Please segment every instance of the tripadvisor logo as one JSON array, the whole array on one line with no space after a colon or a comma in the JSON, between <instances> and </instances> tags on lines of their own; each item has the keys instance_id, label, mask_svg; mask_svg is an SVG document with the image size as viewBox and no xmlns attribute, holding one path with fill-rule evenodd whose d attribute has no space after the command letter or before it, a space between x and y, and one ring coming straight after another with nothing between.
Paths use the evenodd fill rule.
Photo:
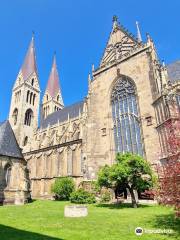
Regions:
<instances>
[{"instance_id":1,"label":"tripadvisor logo","mask_svg":"<svg viewBox=\"0 0 180 240\"><path fill-rule=\"evenodd\" d=\"M171 229L148 229L144 228L144 229L140 227L136 227L135 229L135 233L137 236L141 236L143 234L173 234L173 230Z\"/></svg>"},{"instance_id":2,"label":"tripadvisor logo","mask_svg":"<svg viewBox=\"0 0 180 240\"><path fill-rule=\"evenodd\" d=\"M136 229L135 227L135 234L139 236L143 234L143 229L141 227L137 227Z\"/></svg>"}]
</instances>

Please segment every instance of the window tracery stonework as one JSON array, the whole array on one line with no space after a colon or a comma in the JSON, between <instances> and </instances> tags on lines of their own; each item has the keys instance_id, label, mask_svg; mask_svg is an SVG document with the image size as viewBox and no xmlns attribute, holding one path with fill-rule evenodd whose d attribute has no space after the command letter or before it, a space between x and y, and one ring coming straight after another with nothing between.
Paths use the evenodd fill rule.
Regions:
<instances>
[{"instance_id":1,"label":"window tracery stonework","mask_svg":"<svg viewBox=\"0 0 180 240\"><path fill-rule=\"evenodd\" d=\"M124 153L127 152L131 152L137 154L143 155L142 138L141 133L140 120L138 108L137 104L136 93L135 85L132 83L131 79L125 76L121 76L116 82L112 90L111 96L112 110L113 122L115 145L115 151Z\"/></svg>"}]
</instances>

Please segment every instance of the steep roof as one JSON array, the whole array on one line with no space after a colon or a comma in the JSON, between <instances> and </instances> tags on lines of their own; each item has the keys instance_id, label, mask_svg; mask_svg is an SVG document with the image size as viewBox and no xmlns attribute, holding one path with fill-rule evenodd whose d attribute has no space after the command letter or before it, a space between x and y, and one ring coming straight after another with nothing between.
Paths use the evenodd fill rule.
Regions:
<instances>
[{"instance_id":1,"label":"steep roof","mask_svg":"<svg viewBox=\"0 0 180 240\"><path fill-rule=\"evenodd\" d=\"M0 123L0 155L12 157L18 158L22 159L23 157L23 156L20 149L15 137L14 133L8 120L4 121L5 122Z\"/></svg>"},{"instance_id":2,"label":"steep roof","mask_svg":"<svg viewBox=\"0 0 180 240\"><path fill-rule=\"evenodd\" d=\"M59 76L56 63L56 57L54 56L53 62L51 70L48 81L46 91L50 94L52 98L56 97L58 93L60 94L60 98L61 102L59 102L63 105L64 105L61 94L61 90L60 85Z\"/></svg>"},{"instance_id":3,"label":"steep roof","mask_svg":"<svg viewBox=\"0 0 180 240\"><path fill-rule=\"evenodd\" d=\"M172 63L168 65L167 66L168 75L171 82L176 82L178 79L180 82L180 60L177 61Z\"/></svg>"},{"instance_id":4,"label":"steep roof","mask_svg":"<svg viewBox=\"0 0 180 240\"><path fill-rule=\"evenodd\" d=\"M79 113L82 113L83 109L83 106L84 102L82 101L77 103L76 103L72 105L66 107L61 110L55 112L47 116L42 122L40 127L43 129L56 124L59 122L61 122L60 123L68 120L68 116L70 120L71 119L75 118L79 116Z\"/></svg>"},{"instance_id":5,"label":"steep roof","mask_svg":"<svg viewBox=\"0 0 180 240\"><path fill-rule=\"evenodd\" d=\"M31 74L35 72L36 73L37 73L37 69L35 53L34 38L33 36L29 46L28 50L26 54L24 62L21 68L22 73L25 81L26 79L27 81L27 79Z\"/></svg>"}]
</instances>

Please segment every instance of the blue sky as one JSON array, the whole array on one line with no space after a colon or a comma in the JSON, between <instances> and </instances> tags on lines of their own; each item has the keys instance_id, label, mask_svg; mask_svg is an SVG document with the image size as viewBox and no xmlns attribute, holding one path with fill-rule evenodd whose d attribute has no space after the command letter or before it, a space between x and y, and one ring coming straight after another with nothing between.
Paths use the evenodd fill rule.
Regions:
<instances>
[{"instance_id":1,"label":"blue sky","mask_svg":"<svg viewBox=\"0 0 180 240\"><path fill-rule=\"evenodd\" d=\"M35 41L37 62L41 88L41 95L43 95L52 63L53 52L56 51L58 68L61 81L62 92L65 104L65 106L80 100L87 94L87 77L93 62L97 67L101 57L111 29L113 15L117 15L121 23L133 33L136 34L135 21L139 21L143 39L145 40L146 31L150 33L156 45L160 58L165 60L166 63L170 63L176 60L180 59L180 30L179 26L180 20L180 13L179 15L180 4L180 0L155 0L148 1L140 0L113 0L109 1L105 0L73 0L5 0L0 2L0 29L1 33L0 48L0 121L5 120L8 116L12 88L17 75L22 63L30 41L31 39L32 31L35 31Z\"/></svg>"}]
</instances>

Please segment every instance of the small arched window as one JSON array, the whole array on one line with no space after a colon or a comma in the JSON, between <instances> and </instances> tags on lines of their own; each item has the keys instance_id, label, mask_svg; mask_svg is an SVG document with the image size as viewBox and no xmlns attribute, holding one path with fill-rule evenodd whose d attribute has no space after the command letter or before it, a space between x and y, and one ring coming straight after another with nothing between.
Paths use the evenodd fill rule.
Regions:
<instances>
[{"instance_id":1,"label":"small arched window","mask_svg":"<svg viewBox=\"0 0 180 240\"><path fill-rule=\"evenodd\" d=\"M24 146L26 146L28 142L28 138L27 135L24 139L23 147Z\"/></svg>"},{"instance_id":2,"label":"small arched window","mask_svg":"<svg viewBox=\"0 0 180 240\"><path fill-rule=\"evenodd\" d=\"M13 112L13 117L12 115L13 118L13 122L15 126L17 124L18 114L18 109L16 107Z\"/></svg>"},{"instance_id":3,"label":"small arched window","mask_svg":"<svg viewBox=\"0 0 180 240\"><path fill-rule=\"evenodd\" d=\"M58 94L57 99L57 101L59 101L59 97L60 98Z\"/></svg>"},{"instance_id":4,"label":"small arched window","mask_svg":"<svg viewBox=\"0 0 180 240\"><path fill-rule=\"evenodd\" d=\"M21 94L21 89L19 92L19 100L20 102Z\"/></svg>"},{"instance_id":5,"label":"small arched window","mask_svg":"<svg viewBox=\"0 0 180 240\"><path fill-rule=\"evenodd\" d=\"M28 104L29 100L29 97L30 91L28 89L27 94L26 101Z\"/></svg>"},{"instance_id":6,"label":"small arched window","mask_svg":"<svg viewBox=\"0 0 180 240\"><path fill-rule=\"evenodd\" d=\"M30 96L30 103L31 105L33 98L32 100L33 96L33 93L31 91Z\"/></svg>"},{"instance_id":7,"label":"small arched window","mask_svg":"<svg viewBox=\"0 0 180 240\"><path fill-rule=\"evenodd\" d=\"M30 126L33 118L33 111L30 109L28 109L25 114L24 124L28 126Z\"/></svg>"},{"instance_id":8,"label":"small arched window","mask_svg":"<svg viewBox=\"0 0 180 240\"><path fill-rule=\"evenodd\" d=\"M33 87L34 83L34 77L31 81L31 84Z\"/></svg>"},{"instance_id":9,"label":"small arched window","mask_svg":"<svg viewBox=\"0 0 180 240\"><path fill-rule=\"evenodd\" d=\"M137 104L137 100L135 86L131 79L125 76L121 76L117 81L112 91L111 95L112 111L114 126L114 130L115 148L116 152L122 152L120 153L130 152L141 155L143 155L143 153L141 133L140 118Z\"/></svg>"},{"instance_id":10,"label":"small arched window","mask_svg":"<svg viewBox=\"0 0 180 240\"><path fill-rule=\"evenodd\" d=\"M35 103L36 94L34 94L33 97L33 107Z\"/></svg>"},{"instance_id":11,"label":"small arched window","mask_svg":"<svg viewBox=\"0 0 180 240\"><path fill-rule=\"evenodd\" d=\"M48 102L48 95L46 95L46 99Z\"/></svg>"},{"instance_id":12,"label":"small arched window","mask_svg":"<svg viewBox=\"0 0 180 240\"><path fill-rule=\"evenodd\" d=\"M5 166L4 170L5 174L5 178L6 186L9 186L11 177L11 166L9 163Z\"/></svg>"}]
</instances>

